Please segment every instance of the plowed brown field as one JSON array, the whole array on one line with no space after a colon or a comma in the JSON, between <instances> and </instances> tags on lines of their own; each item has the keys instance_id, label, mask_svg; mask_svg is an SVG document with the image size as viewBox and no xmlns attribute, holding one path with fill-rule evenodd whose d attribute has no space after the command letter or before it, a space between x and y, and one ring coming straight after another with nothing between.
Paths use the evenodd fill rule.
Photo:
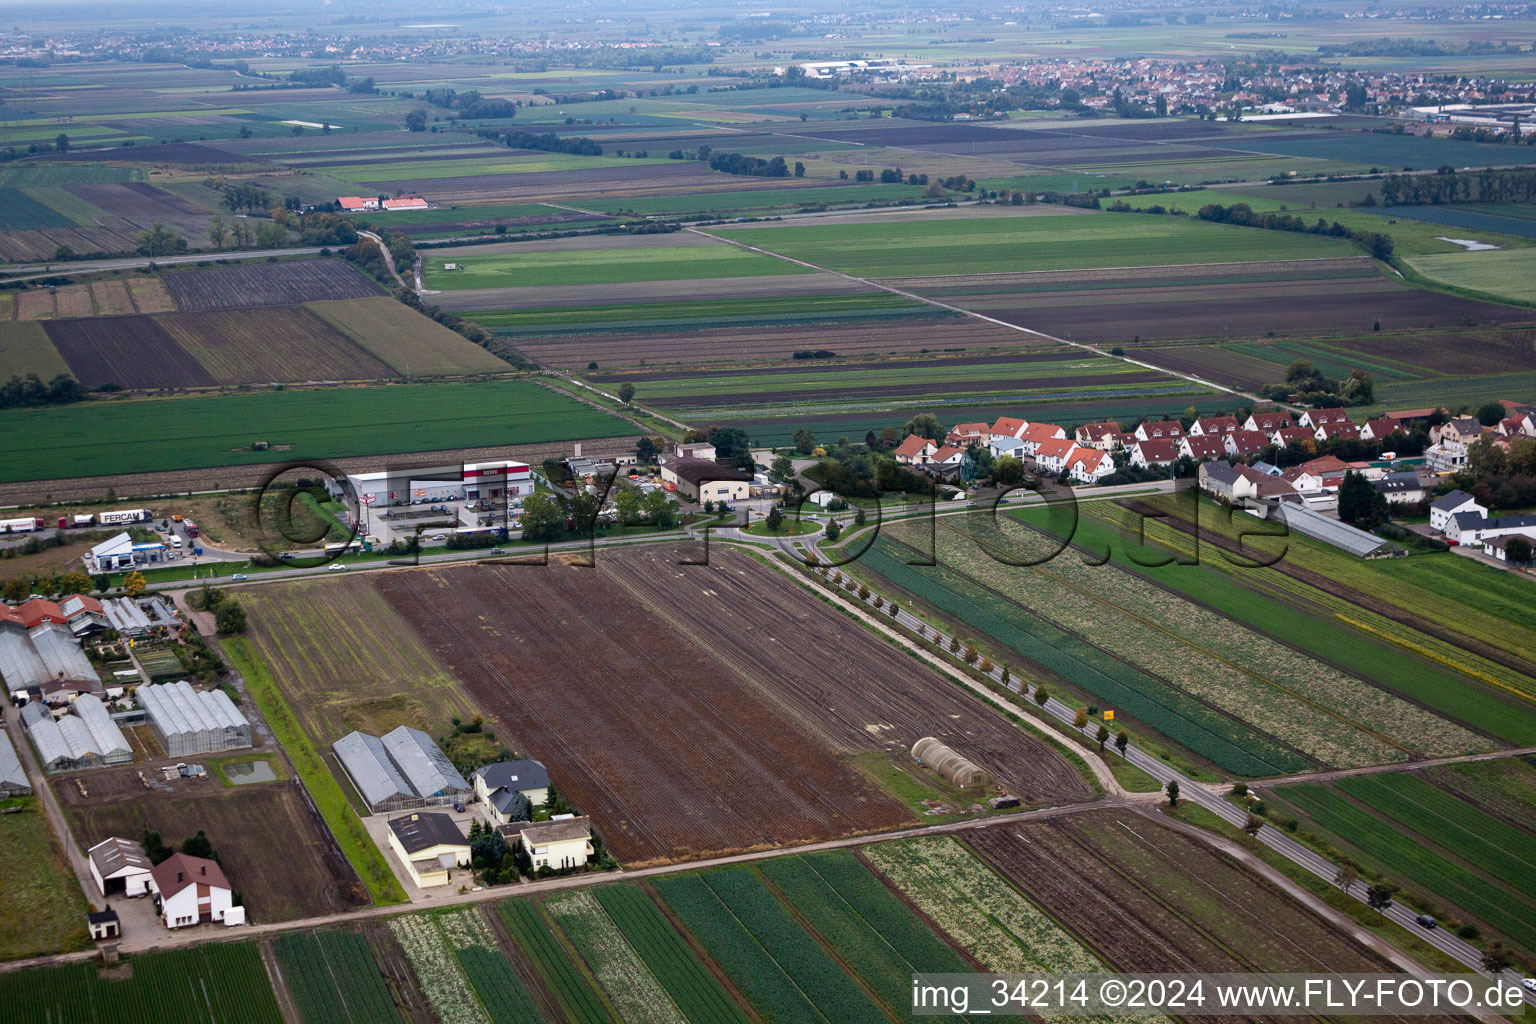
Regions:
<instances>
[{"instance_id":1,"label":"plowed brown field","mask_svg":"<svg viewBox=\"0 0 1536 1024\"><path fill-rule=\"evenodd\" d=\"M844 760L874 750L902 751L923 735L936 735L967 750L1028 802L1072 800L1092 795L1073 767L1046 744L991 711L748 555L716 548L708 566L677 566L669 548L649 546L625 552L599 551L595 570L554 562L547 566L485 566L381 574L373 584L466 688L475 705L499 720L498 735L548 766L562 792L592 817L617 856L631 865L694 858L763 846L791 844L892 828L913 821L911 813Z\"/></svg>"}]
</instances>

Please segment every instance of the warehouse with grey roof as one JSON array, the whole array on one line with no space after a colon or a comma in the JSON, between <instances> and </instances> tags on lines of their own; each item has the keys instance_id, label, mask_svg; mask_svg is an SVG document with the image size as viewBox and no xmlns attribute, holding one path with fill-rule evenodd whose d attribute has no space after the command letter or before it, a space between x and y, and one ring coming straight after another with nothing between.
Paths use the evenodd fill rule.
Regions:
<instances>
[{"instance_id":1,"label":"warehouse with grey roof","mask_svg":"<svg viewBox=\"0 0 1536 1024\"><path fill-rule=\"evenodd\" d=\"M145 709L149 725L168 756L180 757L252 746L251 724L223 690L198 691L185 680L168 684L140 686L136 692L139 704Z\"/></svg>"},{"instance_id":2,"label":"warehouse with grey roof","mask_svg":"<svg viewBox=\"0 0 1536 1024\"><path fill-rule=\"evenodd\" d=\"M450 804L470 800L470 786L432 739L425 732L406 726L401 726L381 737L358 732L350 733L335 742L332 748L343 768L373 813Z\"/></svg>"}]
</instances>

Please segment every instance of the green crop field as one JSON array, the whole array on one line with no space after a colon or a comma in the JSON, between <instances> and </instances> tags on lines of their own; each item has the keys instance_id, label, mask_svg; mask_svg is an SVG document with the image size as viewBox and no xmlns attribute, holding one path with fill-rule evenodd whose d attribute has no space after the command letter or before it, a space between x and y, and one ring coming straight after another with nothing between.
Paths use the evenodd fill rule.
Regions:
<instances>
[{"instance_id":1,"label":"green crop field","mask_svg":"<svg viewBox=\"0 0 1536 1024\"><path fill-rule=\"evenodd\" d=\"M283 1024L283 1017L255 942L210 943L178 950L132 955L117 969L103 971L96 962L75 962L47 968L0 973L0 1003L8 1020L32 1022L90 1021L94 1024L186 1024L193 1021L216 1021L220 1024Z\"/></svg>"},{"instance_id":2,"label":"green crop field","mask_svg":"<svg viewBox=\"0 0 1536 1024\"><path fill-rule=\"evenodd\" d=\"M1414 257L1408 261L1413 268L1432 281L1487 294L1499 298L1536 304L1536 248L1474 251Z\"/></svg>"},{"instance_id":3,"label":"green crop field","mask_svg":"<svg viewBox=\"0 0 1536 1024\"><path fill-rule=\"evenodd\" d=\"M1142 521L1108 501L1084 506L1071 539L1089 551L1111 552L1113 563L1259 632L1268 635L1383 688L1391 690L1488 735L1519 745L1536 744L1536 705L1457 669L1457 664L1429 659L1353 625L1327 610L1330 596L1299 583L1286 588L1273 572L1240 569L1207 548L1194 565L1194 547L1147 520L1145 533L1159 542L1143 551L1125 539L1140 532ZM1049 529L1048 516L1024 511L1017 518ZM1146 566L1176 554L1186 562L1157 567ZM1422 646L1433 641L1414 633L1414 642ZM1414 632L1398 624L1399 632Z\"/></svg>"},{"instance_id":4,"label":"green crop field","mask_svg":"<svg viewBox=\"0 0 1536 1024\"><path fill-rule=\"evenodd\" d=\"M841 295L816 295L666 302L645 302L581 306L478 311L464 314L475 322L502 335L532 332L548 335L563 329L584 333L599 327L606 330L689 328L818 322L842 319L915 314L944 318L959 316L888 292L866 292Z\"/></svg>"},{"instance_id":5,"label":"green crop field","mask_svg":"<svg viewBox=\"0 0 1536 1024\"><path fill-rule=\"evenodd\" d=\"M1354 250L1345 243L1316 236L1267 231L1261 240L1250 229L1183 218L1118 216L1106 213L1085 213L1067 216L975 218L902 222L888 218L869 223L761 228L713 228L710 232L821 266L865 277L888 277L992 273L1248 261L1261 251L1267 260L1347 256Z\"/></svg>"},{"instance_id":6,"label":"green crop field","mask_svg":"<svg viewBox=\"0 0 1536 1024\"><path fill-rule=\"evenodd\" d=\"M84 917L87 907L47 819L33 797L16 803L19 809L0 815L0 852L11 866L6 883L8 898L0 915L0 961L88 948L89 944ZM18 743L28 742L17 732L11 737ZM0 983L0 1006L6 1002Z\"/></svg>"},{"instance_id":7,"label":"green crop field","mask_svg":"<svg viewBox=\"0 0 1536 1024\"><path fill-rule=\"evenodd\" d=\"M831 205L862 204L920 198L922 186L901 184L853 184L840 186L813 187L768 187L745 191L718 192L608 200L585 200L580 204L583 208L610 213L634 213L644 216L713 213L732 215L745 211L794 208L810 204L825 203ZM797 147L786 152L804 151L804 147Z\"/></svg>"},{"instance_id":8,"label":"green crop field","mask_svg":"<svg viewBox=\"0 0 1536 1024\"><path fill-rule=\"evenodd\" d=\"M514 155L506 156L468 158L461 160L431 160L352 164L326 167L324 172L332 177L355 183L418 180L580 170L665 162L664 158L637 159L633 158L560 154Z\"/></svg>"},{"instance_id":9,"label":"green crop field","mask_svg":"<svg viewBox=\"0 0 1536 1024\"><path fill-rule=\"evenodd\" d=\"M541 981L559 1003L562 1009L572 1020L585 1024L605 1024L612 1019L600 997L593 989L586 974L570 958L561 944L552 925L533 901L515 900L502 904L499 909L502 920L510 936L532 964Z\"/></svg>"},{"instance_id":10,"label":"green crop field","mask_svg":"<svg viewBox=\"0 0 1536 1024\"><path fill-rule=\"evenodd\" d=\"M284 971L285 980L304 1020L329 1024L384 1024L401 1019L365 939L359 934L341 931L319 933L302 932L285 934L274 942L275 951Z\"/></svg>"},{"instance_id":11,"label":"green crop field","mask_svg":"<svg viewBox=\"0 0 1536 1024\"><path fill-rule=\"evenodd\" d=\"M1369 868L1405 886L1420 906L1436 909L1440 900L1466 913L1528 951L1536 950L1536 898L1519 888L1519 878L1530 876L1530 836L1512 850L1507 848L1509 827L1469 808L1456 813L1461 822L1449 819L1404 796L1396 781L1369 778L1350 781L1350 787L1314 784L1280 787L1274 791L1279 798L1297 808L1330 834L1333 842L1361 851ZM1514 856L1522 872L1517 878L1503 879L1493 865L1477 859L1494 852L1502 863ZM1493 833L1468 833L1468 820L1488 826ZM1433 802L1444 809L1450 804L1436 797Z\"/></svg>"},{"instance_id":12,"label":"green crop field","mask_svg":"<svg viewBox=\"0 0 1536 1024\"><path fill-rule=\"evenodd\" d=\"M490 252L482 250L444 250L432 253L425 264L425 283L430 289L451 290L705 279L809 273L806 268L723 244L702 245L655 245L639 250L631 248ZM442 269L444 262L455 262L461 269L450 271Z\"/></svg>"},{"instance_id":13,"label":"green crop field","mask_svg":"<svg viewBox=\"0 0 1536 1024\"><path fill-rule=\"evenodd\" d=\"M525 380L286 391L173 399L123 400L0 411L0 432L22 437L47 431L59 441L51 447L12 452L0 469L0 480L9 481L285 462L303 458L327 458L620 436L635 430L628 422ZM251 451L252 441L270 441L271 451Z\"/></svg>"}]
</instances>

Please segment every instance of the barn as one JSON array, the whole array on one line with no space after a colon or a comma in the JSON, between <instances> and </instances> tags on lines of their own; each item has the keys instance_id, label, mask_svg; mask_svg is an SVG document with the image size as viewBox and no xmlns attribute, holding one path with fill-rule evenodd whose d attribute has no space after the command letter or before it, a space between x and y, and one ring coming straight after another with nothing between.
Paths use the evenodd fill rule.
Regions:
<instances>
[{"instance_id":1,"label":"barn","mask_svg":"<svg viewBox=\"0 0 1536 1024\"><path fill-rule=\"evenodd\" d=\"M168 756L179 757L252 746L251 725L223 690L199 691L184 681L166 684L142 686L136 692L140 705L145 708L150 726Z\"/></svg>"},{"instance_id":2,"label":"barn","mask_svg":"<svg viewBox=\"0 0 1536 1024\"><path fill-rule=\"evenodd\" d=\"M425 732L401 725L380 738L359 732L350 733L334 743L332 748L345 771L374 813L467 802L472 798L470 786L439 748Z\"/></svg>"}]
</instances>

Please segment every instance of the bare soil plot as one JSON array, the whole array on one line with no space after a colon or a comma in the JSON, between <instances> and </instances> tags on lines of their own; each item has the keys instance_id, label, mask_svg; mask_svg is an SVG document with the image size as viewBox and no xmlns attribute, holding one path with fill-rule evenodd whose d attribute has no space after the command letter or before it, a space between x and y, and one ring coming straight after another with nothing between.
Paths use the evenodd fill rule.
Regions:
<instances>
[{"instance_id":1,"label":"bare soil plot","mask_svg":"<svg viewBox=\"0 0 1536 1024\"><path fill-rule=\"evenodd\" d=\"M763 677L780 678L816 653L798 654L780 642L754 644L750 664L720 656L728 626L697 634L649 606L627 587L617 587L610 564L624 562L649 575L658 569L648 558L601 553L598 572L555 561L547 566L473 567L380 574L374 584L448 667L518 749L546 763L562 792L593 818L618 858L633 865L686 859L892 828L913 820L908 810L837 756L841 751L756 684ZM678 601L694 601L703 616L726 607L710 588L723 574L705 568L695 582L668 581ZM839 669L874 684L861 650L854 650ZM795 592L808 614L826 615L815 598Z\"/></svg>"},{"instance_id":2,"label":"bare soil plot","mask_svg":"<svg viewBox=\"0 0 1536 1024\"><path fill-rule=\"evenodd\" d=\"M301 308L279 307L266 309L259 317L241 310L163 315L155 319L195 362L203 367L218 384L313 381L346 381L394 378L399 375L319 317Z\"/></svg>"},{"instance_id":3,"label":"bare soil plot","mask_svg":"<svg viewBox=\"0 0 1536 1024\"><path fill-rule=\"evenodd\" d=\"M55 791L82 848L114 835L137 839L146 829L158 831L167 844L176 845L201 829L208 833L232 886L242 893L252 922L269 922L341 912L367 903L366 891L339 850L297 779L225 788L212 777L164 783L150 767L134 766L82 775L86 795L69 779L54 779ZM140 771L151 781L148 786L138 778Z\"/></svg>"},{"instance_id":4,"label":"bare soil plot","mask_svg":"<svg viewBox=\"0 0 1536 1024\"><path fill-rule=\"evenodd\" d=\"M42 289L16 292L16 319L22 321L33 321L49 319L55 316L55 297L50 291Z\"/></svg>"},{"instance_id":5,"label":"bare soil plot","mask_svg":"<svg viewBox=\"0 0 1536 1024\"><path fill-rule=\"evenodd\" d=\"M1387 329L1424 329L1436 324L1489 323L1524 323L1536 318L1531 311L1416 289L1378 278L1359 278L1333 282L1312 280L1272 283L1219 283L1161 288L1138 287L1117 293L1097 289L1019 294L1002 289L992 294L942 295L946 301L1059 337L1095 342L1257 337L1272 334L1348 332L1363 335L1373 333L1377 322ZM1526 350L1526 359L1536 364L1536 352ZM1407 353L1395 352L1390 358L1407 359Z\"/></svg>"},{"instance_id":6,"label":"bare soil plot","mask_svg":"<svg viewBox=\"0 0 1536 1024\"><path fill-rule=\"evenodd\" d=\"M150 313L169 312L176 309L176 305L165 285L163 280L157 277L129 278L126 283L136 309L139 313Z\"/></svg>"},{"instance_id":7,"label":"bare soil plot","mask_svg":"<svg viewBox=\"0 0 1536 1024\"><path fill-rule=\"evenodd\" d=\"M91 294L100 315L125 315L137 312L126 282L121 280L102 280L90 284Z\"/></svg>"},{"instance_id":8,"label":"bare soil plot","mask_svg":"<svg viewBox=\"0 0 1536 1024\"><path fill-rule=\"evenodd\" d=\"M383 727L382 732L404 723L436 735L456 715L466 719L475 713L457 683L394 609L366 580L350 578L300 582L242 590L240 599L248 612L251 639L307 734L322 750L351 730Z\"/></svg>"},{"instance_id":9,"label":"bare soil plot","mask_svg":"<svg viewBox=\"0 0 1536 1024\"><path fill-rule=\"evenodd\" d=\"M213 386L219 381L183 350L172 335L155 318L145 315L48 321L45 329L78 380L90 387L111 383L130 389Z\"/></svg>"},{"instance_id":10,"label":"bare soil plot","mask_svg":"<svg viewBox=\"0 0 1536 1024\"><path fill-rule=\"evenodd\" d=\"M90 286L85 284L59 286L55 292L56 312L57 316L63 318L88 317L95 315Z\"/></svg>"},{"instance_id":11,"label":"bare soil plot","mask_svg":"<svg viewBox=\"0 0 1536 1024\"><path fill-rule=\"evenodd\" d=\"M1176 372L1194 374L1218 383L1249 389L1256 389L1284 378L1285 366L1253 357L1228 351L1216 345L1207 344L1165 348L1138 349L1134 353L1136 358Z\"/></svg>"},{"instance_id":12,"label":"bare soil plot","mask_svg":"<svg viewBox=\"0 0 1536 1024\"><path fill-rule=\"evenodd\" d=\"M1099 360L1103 372L1045 376L1009 375L1000 366L998 375L985 380L935 381L931 382L919 380L909 383L859 386L859 399L872 402L929 395L936 399L952 395L974 395L978 392L1056 390L1077 388L1128 387L1151 384L1168 384L1167 375L1154 371L1118 372L1125 364ZM716 392L649 398L645 403L654 408L679 409L706 407L711 409L741 406L790 405L838 401L840 395L826 389L765 389L748 391Z\"/></svg>"},{"instance_id":13,"label":"bare soil plot","mask_svg":"<svg viewBox=\"0 0 1536 1024\"><path fill-rule=\"evenodd\" d=\"M675 632L707 646L816 736L848 756L877 747L904 757L923 736L936 736L989 770L1015 795L1032 804L1089 798L1091 791L1074 766L1037 735L1017 725L895 647L879 640L854 619L829 611L822 602L752 556L731 549L715 548L701 579L689 575L696 567L675 566L664 549L650 545L605 562L602 569L620 586L666 620Z\"/></svg>"},{"instance_id":14,"label":"bare soil plot","mask_svg":"<svg viewBox=\"0 0 1536 1024\"><path fill-rule=\"evenodd\" d=\"M345 261L318 259L302 261L207 268L165 275L163 280L178 308L185 311L203 311L297 304L316 300L356 298L380 294L376 284Z\"/></svg>"},{"instance_id":15,"label":"bare soil plot","mask_svg":"<svg viewBox=\"0 0 1536 1024\"><path fill-rule=\"evenodd\" d=\"M208 216L210 211L194 204L181 197L146 183L133 182L129 183L65 185L66 190L92 204L117 216L136 223L148 224L157 220L181 220ZM157 159L159 150L167 147L156 147Z\"/></svg>"},{"instance_id":16,"label":"bare soil plot","mask_svg":"<svg viewBox=\"0 0 1536 1024\"><path fill-rule=\"evenodd\" d=\"M1388 973L1396 970L1387 961L1228 856L1149 817L1125 811L1101 811L1041 822L979 830L965 837L991 865L1122 971L1139 972L1288 972Z\"/></svg>"},{"instance_id":17,"label":"bare soil plot","mask_svg":"<svg viewBox=\"0 0 1536 1024\"><path fill-rule=\"evenodd\" d=\"M320 301L306 304L305 308L344 334L378 361L396 373L414 378L479 373L503 373L512 369L506 362L458 334L388 296L371 296L363 298Z\"/></svg>"},{"instance_id":18,"label":"bare soil plot","mask_svg":"<svg viewBox=\"0 0 1536 1024\"><path fill-rule=\"evenodd\" d=\"M773 327L769 326L657 332L623 332L517 338L511 341L519 351L542 363L568 369L582 369L592 360L605 367L665 364L736 363L789 359L795 351L825 349L841 355L868 356L884 354L917 355L925 351L1054 348L1056 343L973 318L951 317L872 321L862 325L832 323Z\"/></svg>"}]
</instances>

